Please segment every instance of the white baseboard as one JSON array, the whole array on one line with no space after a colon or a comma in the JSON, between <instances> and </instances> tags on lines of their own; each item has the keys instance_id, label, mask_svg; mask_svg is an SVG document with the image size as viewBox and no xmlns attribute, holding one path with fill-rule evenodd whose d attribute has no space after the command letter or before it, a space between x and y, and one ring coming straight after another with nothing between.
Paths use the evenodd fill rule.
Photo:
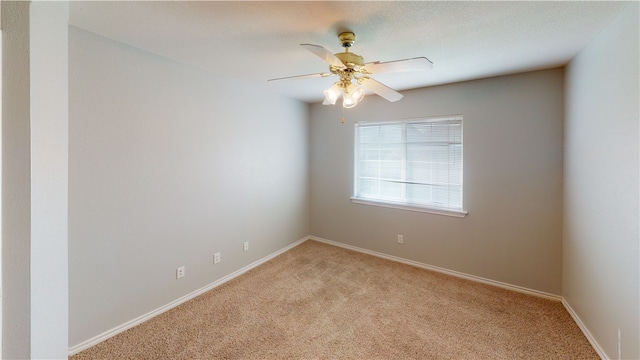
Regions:
<instances>
[{"instance_id":1,"label":"white baseboard","mask_svg":"<svg viewBox=\"0 0 640 360\"><path fill-rule=\"evenodd\" d=\"M402 258L329 240L315 236L307 236L269 255L207 285L167 304L150 312L69 348L69 357L91 347L133 327L138 325L175 307L233 279L310 239L316 241L382 258L433 271L518 292L561 302L567 310L595 350L602 359L607 359L604 351L590 333L587 328L572 308L561 296L480 277L442 268Z\"/></svg>"},{"instance_id":2,"label":"white baseboard","mask_svg":"<svg viewBox=\"0 0 640 360\"><path fill-rule=\"evenodd\" d=\"M609 359L602 348L591 334L586 326L582 321L577 314L572 308L568 302L563 297L562 303L565 308L569 313L589 342L600 357L600 358L604 360Z\"/></svg>"},{"instance_id":3,"label":"white baseboard","mask_svg":"<svg viewBox=\"0 0 640 360\"><path fill-rule=\"evenodd\" d=\"M586 326L564 298L561 296L506 283L501 282L467 274L438 267L374 251L345 244L314 236L310 236L309 239L321 242L359 252L402 263L438 272L457 277L486 284L503 288L514 291L561 302L578 326L589 342L602 360L607 360L608 358L602 348L591 334Z\"/></svg>"},{"instance_id":4,"label":"white baseboard","mask_svg":"<svg viewBox=\"0 0 640 360\"><path fill-rule=\"evenodd\" d=\"M307 236L271 254L248 265L203 287L152 311L87 340L69 348L68 352L70 356L89 348L131 328L140 324L202 294L231 280L264 263L310 239L311 237Z\"/></svg>"},{"instance_id":5,"label":"white baseboard","mask_svg":"<svg viewBox=\"0 0 640 360\"><path fill-rule=\"evenodd\" d=\"M480 277L442 268L382 253L341 243L314 236L310 236L309 239L321 242L359 252L390 260L449 275L506 289L535 296L561 302L562 297L558 295L548 293L519 286Z\"/></svg>"}]
</instances>

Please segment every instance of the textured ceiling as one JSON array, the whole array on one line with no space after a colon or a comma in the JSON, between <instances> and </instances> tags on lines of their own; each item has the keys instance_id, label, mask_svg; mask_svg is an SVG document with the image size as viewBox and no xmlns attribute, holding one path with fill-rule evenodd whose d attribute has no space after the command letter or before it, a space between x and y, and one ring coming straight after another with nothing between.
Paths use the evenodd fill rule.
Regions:
<instances>
[{"instance_id":1,"label":"textured ceiling","mask_svg":"<svg viewBox=\"0 0 640 360\"><path fill-rule=\"evenodd\" d=\"M147 51L218 74L238 79L248 85L259 87L307 102L322 101L322 89L328 88L336 78L326 78L267 82L267 79L328 71L322 60L299 46L302 42L320 45L334 52L342 51L337 40L337 33L346 30L355 32L357 39L351 51L363 56L366 62L385 61L425 56L435 64L430 72L377 75L376 79L398 90L408 89L553 67L563 66L615 17L629 3L576 1L568 2L478 2L430 1L284 2L238 1L159 2L149 1L125 2L73 1L71 5L70 23L75 26Z\"/></svg>"}]
</instances>

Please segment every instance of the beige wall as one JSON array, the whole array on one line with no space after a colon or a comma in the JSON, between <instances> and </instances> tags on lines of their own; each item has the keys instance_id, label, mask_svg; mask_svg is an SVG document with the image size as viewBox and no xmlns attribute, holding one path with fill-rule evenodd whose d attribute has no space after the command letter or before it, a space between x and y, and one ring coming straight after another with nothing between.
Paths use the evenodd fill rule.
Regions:
<instances>
[{"instance_id":1,"label":"beige wall","mask_svg":"<svg viewBox=\"0 0 640 360\"><path fill-rule=\"evenodd\" d=\"M583 50L568 65L566 75L565 180L563 270L563 297L595 339L597 348L613 359L640 359L640 278L640 231L639 124L640 120L639 101L640 97L639 84L639 7L636 1L629 6Z\"/></svg>"},{"instance_id":2,"label":"beige wall","mask_svg":"<svg viewBox=\"0 0 640 360\"><path fill-rule=\"evenodd\" d=\"M563 86L563 69L554 69L408 91L400 102L390 103L376 96L367 96L360 106L344 112L346 123L341 125L342 110L340 106L311 105L311 232L315 236L435 266L556 295L561 293ZM463 219L438 215L357 204L352 204L353 124L358 121L383 121L446 114L464 114L464 205L469 215ZM404 234L404 245L396 244L396 234Z\"/></svg>"},{"instance_id":3,"label":"beige wall","mask_svg":"<svg viewBox=\"0 0 640 360\"><path fill-rule=\"evenodd\" d=\"M180 298L287 246L309 234L308 159L308 105L293 100L261 92L234 80L212 75L71 27L69 46L70 137L69 142L69 212L70 346L74 346ZM175 280L176 267L186 265L186 277ZM221 252L221 263L213 265L213 252ZM243 241L250 241L250 251L242 252Z\"/></svg>"}]
</instances>

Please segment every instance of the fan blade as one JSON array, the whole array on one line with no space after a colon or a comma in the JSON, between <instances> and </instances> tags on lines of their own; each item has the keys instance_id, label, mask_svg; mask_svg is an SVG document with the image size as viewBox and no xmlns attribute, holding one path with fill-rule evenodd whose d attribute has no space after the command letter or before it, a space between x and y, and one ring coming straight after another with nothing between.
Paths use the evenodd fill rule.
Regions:
<instances>
[{"instance_id":1,"label":"fan blade","mask_svg":"<svg viewBox=\"0 0 640 360\"><path fill-rule=\"evenodd\" d=\"M294 76L286 77L272 79L266 80L268 81L289 80L309 78L315 78L332 76L334 74L328 73L317 73L315 74L298 75Z\"/></svg>"},{"instance_id":2,"label":"fan blade","mask_svg":"<svg viewBox=\"0 0 640 360\"><path fill-rule=\"evenodd\" d=\"M398 92L375 80L370 78L359 78L359 83L366 88L372 91L378 95L382 97L391 102L394 102L399 100L404 96Z\"/></svg>"},{"instance_id":3,"label":"fan blade","mask_svg":"<svg viewBox=\"0 0 640 360\"><path fill-rule=\"evenodd\" d=\"M330 65L341 68L345 67L341 60L328 50L321 46L310 44L301 44L302 47L313 53L322 59Z\"/></svg>"},{"instance_id":4,"label":"fan blade","mask_svg":"<svg viewBox=\"0 0 640 360\"><path fill-rule=\"evenodd\" d=\"M374 74L396 72L402 72L425 71L430 69L433 67L433 63L425 57L414 58L394 61L386 62L374 62L365 64L365 68L369 73Z\"/></svg>"}]
</instances>

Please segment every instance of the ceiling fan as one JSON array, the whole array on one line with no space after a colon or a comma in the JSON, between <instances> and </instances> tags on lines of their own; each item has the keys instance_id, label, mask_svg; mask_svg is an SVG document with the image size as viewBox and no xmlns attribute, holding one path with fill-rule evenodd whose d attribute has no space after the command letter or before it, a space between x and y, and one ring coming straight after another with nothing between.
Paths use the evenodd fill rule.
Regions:
<instances>
[{"instance_id":1,"label":"ceiling fan","mask_svg":"<svg viewBox=\"0 0 640 360\"><path fill-rule=\"evenodd\" d=\"M391 102L399 101L403 95L372 78L368 75L385 73L400 72L425 71L431 69L433 65L431 61L425 57L421 57L385 62L378 62L365 63L362 56L349 51L356 38L354 32L344 32L337 35L344 52L334 54L321 46L310 44L301 44L302 47L313 53L329 64L329 72L272 79L267 81L337 76L340 78L329 88L324 91L325 98L322 105L334 105L341 94L344 108L352 108L364 98L366 88Z\"/></svg>"}]
</instances>

